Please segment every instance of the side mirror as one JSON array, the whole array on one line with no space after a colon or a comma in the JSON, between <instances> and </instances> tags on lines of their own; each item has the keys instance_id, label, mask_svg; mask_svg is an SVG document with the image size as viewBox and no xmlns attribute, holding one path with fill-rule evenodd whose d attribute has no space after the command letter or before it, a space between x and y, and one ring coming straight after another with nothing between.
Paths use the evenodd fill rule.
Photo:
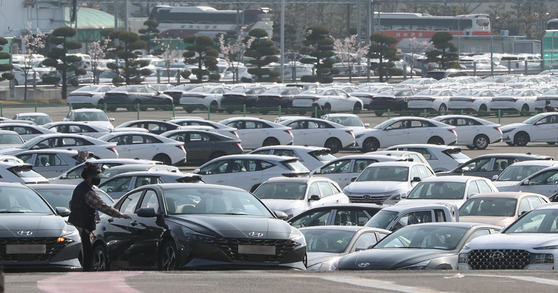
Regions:
<instances>
[{"instance_id":1,"label":"side mirror","mask_svg":"<svg viewBox=\"0 0 558 293\"><path fill-rule=\"evenodd\" d=\"M138 216L148 218L152 217L156 217L157 215L157 214L154 209L155 208L141 208L137 210L136 213Z\"/></svg>"},{"instance_id":2,"label":"side mirror","mask_svg":"<svg viewBox=\"0 0 558 293\"><path fill-rule=\"evenodd\" d=\"M495 175L492 177L492 181L496 181L497 180L499 176L497 175Z\"/></svg>"},{"instance_id":3,"label":"side mirror","mask_svg":"<svg viewBox=\"0 0 558 293\"><path fill-rule=\"evenodd\" d=\"M110 123L111 122L115 121L115 118L109 118Z\"/></svg>"},{"instance_id":4,"label":"side mirror","mask_svg":"<svg viewBox=\"0 0 558 293\"><path fill-rule=\"evenodd\" d=\"M370 124L368 123L364 123L364 127L366 128L370 126Z\"/></svg>"},{"instance_id":5,"label":"side mirror","mask_svg":"<svg viewBox=\"0 0 558 293\"><path fill-rule=\"evenodd\" d=\"M68 208L64 207L56 207L55 210L57 215L64 217L69 216L71 212Z\"/></svg>"},{"instance_id":6,"label":"side mirror","mask_svg":"<svg viewBox=\"0 0 558 293\"><path fill-rule=\"evenodd\" d=\"M317 201L321 199L319 195L311 195L308 201Z\"/></svg>"},{"instance_id":7,"label":"side mirror","mask_svg":"<svg viewBox=\"0 0 558 293\"><path fill-rule=\"evenodd\" d=\"M522 181L521 185L529 185L530 183L528 179L527 179L523 181Z\"/></svg>"},{"instance_id":8,"label":"side mirror","mask_svg":"<svg viewBox=\"0 0 558 293\"><path fill-rule=\"evenodd\" d=\"M311 176L315 174L321 174L321 169L317 169L313 171L310 173L310 177Z\"/></svg>"},{"instance_id":9,"label":"side mirror","mask_svg":"<svg viewBox=\"0 0 558 293\"><path fill-rule=\"evenodd\" d=\"M289 217L285 212L281 211L272 211L275 213L276 217L283 220L287 220Z\"/></svg>"},{"instance_id":10,"label":"side mirror","mask_svg":"<svg viewBox=\"0 0 558 293\"><path fill-rule=\"evenodd\" d=\"M352 182L356 181L357 177L353 177L349 180Z\"/></svg>"},{"instance_id":11,"label":"side mirror","mask_svg":"<svg viewBox=\"0 0 558 293\"><path fill-rule=\"evenodd\" d=\"M412 182L420 182L421 180L421 178L419 177L413 177L411 181Z\"/></svg>"},{"instance_id":12,"label":"side mirror","mask_svg":"<svg viewBox=\"0 0 558 293\"><path fill-rule=\"evenodd\" d=\"M197 168L193 170L192 173L197 174L204 175L204 172L203 174L199 168Z\"/></svg>"}]
</instances>

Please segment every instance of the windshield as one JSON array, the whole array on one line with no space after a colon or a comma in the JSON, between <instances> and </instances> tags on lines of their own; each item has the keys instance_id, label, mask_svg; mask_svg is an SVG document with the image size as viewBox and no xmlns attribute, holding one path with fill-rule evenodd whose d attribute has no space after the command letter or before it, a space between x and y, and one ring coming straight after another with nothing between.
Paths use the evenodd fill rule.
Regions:
<instances>
[{"instance_id":1,"label":"windshield","mask_svg":"<svg viewBox=\"0 0 558 293\"><path fill-rule=\"evenodd\" d=\"M322 162L328 162L336 159L336 157L329 152L331 151L327 151L323 150L325 151L315 151L311 152L311 155L318 160Z\"/></svg>"},{"instance_id":2,"label":"windshield","mask_svg":"<svg viewBox=\"0 0 558 293\"><path fill-rule=\"evenodd\" d=\"M170 214L234 214L267 217L274 217L269 211L254 195L242 190L225 189L210 187L203 187L202 186L187 188L176 188L178 187L165 188L164 194L164 198L167 205L167 212Z\"/></svg>"},{"instance_id":3,"label":"windshield","mask_svg":"<svg viewBox=\"0 0 558 293\"><path fill-rule=\"evenodd\" d=\"M305 198L306 190L306 183L286 182L281 182L277 183L271 182L261 184L253 193L261 199L271 199L294 200L302 200Z\"/></svg>"},{"instance_id":4,"label":"windshield","mask_svg":"<svg viewBox=\"0 0 558 293\"><path fill-rule=\"evenodd\" d=\"M459 216L486 216L507 217L511 217L515 216L515 214L517 203L517 199L513 198L471 198L463 204L459 211Z\"/></svg>"},{"instance_id":5,"label":"windshield","mask_svg":"<svg viewBox=\"0 0 558 293\"><path fill-rule=\"evenodd\" d=\"M407 197L409 199L446 199L453 200L464 199L466 184L458 182L421 182L414 188L413 188Z\"/></svg>"},{"instance_id":6,"label":"windshield","mask_svg":"<svg viewBox=\"0 0 558 293\"><path fill-rule=\"evenodd\" d=\"M22 144L23 145L18 146L18 148L25 149L29 149L33 146L39 142L41 142L45 138L38 136L29 140Z\"/></svg>"},{"instance_id":7,"label":"windshield","mask_svg":"<svg viewBox=\"0 0 558 293\"><path fill-rule=\"evenodd\" d=\"M383 129L389 126L394 123L395 123L394 120L388 119L390 120L387 120L379 124L374 127L376 129Z\"/></svg>"},{"instance_id":8,"label":"windshield","mask_svg":"<svg viewBox=\"0 0 558 293\"><path fill-rule=\"evenodd\" d=\"M558 233L558 209L540 209L538 210L534 210L522 217L518 220L509 226L503 233Z\"/></svg>"},{"instance_id":9,"label":"windshield","mask_svg":"<svg viewBox=\"0 0 558 293\"><path fill-rule=\"evenodd\" d=\"M408 179L408 175L409 169L405 166L384 166L376 167L372 165L366 168L359 176L356 181L360 182L365 181L391 181L406 182Z\"/></svg>"},{"instance_id":10,"label":"windshield","mask_svg":"<svg viewBox=\"0 0 558 293\"><path fill-rule=\"evenodd\" d=\"M523 123L528 124L534 124L541 119L541 115L537 115L533 116L523 121Z\"/></svg>"},{"instance_id":11,"label":"windshield","mask_svg":"<svg viewBox=\"0 0 558 293\"><path fill-rule=\"evenodd\" d=\"M454 250L468 229L464 227L454 227L432 226L415 226L408 226L396 231L382 239L374 248L408 248L431 249Z\"/></svg>"},{"instance_id":12,"label":"windshield","mask_svg":"<svg viewBox=\"0 0 558 293\"><path fill-rule=\"evenodd\" d=\"M48 205L39 195L29 188L25 187L4 186L0 188L0 213L39 213L54 214Z\"/></svg>"},{"instance_id":13,"label":"windshield","mask_svg":"<svg viewBox=\"0 0 558 293\"><path fill-rule=\"evenodd\" d=\"M304 229L300 231L304 234L306 240L307 246L306 248L307 252L318 252L341 253L345 251L350 243L352 238L356 232L354 231L339 231L335 230L311 229Z\"/></svg>"},{"instance_id":14,"label":"windshield","mask_svg":"<svg viewBox=\"0 0 558 293\"><path fill-rule=\"evenodd\" d=\"M374 227L379 228L386 229L391 222L397 217L398 213L394 211L391 211L381 210L375 214L365 225L367 227Z\"/></svg>"},{"instance_id":15,"label":"windshield","mask_svg":"<svg viewBox=\"0 0 558 293\"><path fill-rule=\"evenodd\" d=\"M533 174L549 166L517 166L511 165L504 170L499 176L496 181L520 181Z\"/></svg>"}]
</instances>

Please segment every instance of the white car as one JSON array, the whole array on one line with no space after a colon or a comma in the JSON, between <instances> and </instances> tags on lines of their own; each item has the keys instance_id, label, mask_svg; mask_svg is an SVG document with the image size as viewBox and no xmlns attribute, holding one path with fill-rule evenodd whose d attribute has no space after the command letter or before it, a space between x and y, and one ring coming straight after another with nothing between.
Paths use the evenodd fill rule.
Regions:
<instances>
[{"instance_id":1,"label":"white car","mask_svg":"<svg viewBox=\"0 0 558 293\"><path fill-rule=\"evenodd\" d=\"M514 111L527 112L534 111L536 103L537 96L542 94L541 92L533 89L528 88L524 88L518 89L514 88L505 91L493 98L489 106L492 111L503 110L510 110Z\"/></svg>"},{"instance_id":2,"label":"white car","mask_svg":"<svg viewBox=\"0 0 558 293\"><path fill-rule=\"evenodd\" d=\"M279 176L296 177L301 177L308 176L310 171L294 157L290 157L267 155L240 154L238 155L229 155L220 157L207 162L192 172L203 176L202 179L205 183L225 185L238 187L250 191L255 190L261 183L270 178Z\"/></svg>"},{"instance_id":3,"label":"white car","mask_svg":"<svg viewBox=\"0 0 558 293\"><path fill-rule=\"evenodd\" d=\"M54 122L48 123L42 126L47 129L60 133L82 134L83 135L95 138L99 138L101 136L110 132L109 129L91 124L83 122L63 121L61 122Z\"/></svg>"},{"instance_id":4,"label":"white car","mask_svg":"<svg viewBox=\"0 0 558 293\"><path fill-rule=\"evenodd\" d=\"M492 179L495 186L504 188L508 186L516 185L521 181L531 175L545 168L558 166L558 161L552 160L527 160L513 163L506 168L498 175L494 175Z\"/></svg>"},{"instance_id":5,"label":"white car","mask_svg":"<svg viewBox=\"0 0 558 293\"><path fill-rule=\"evenodd\" d=\"M9 130L0 130L0 149L5 149L17 147L23 144L24 140L17 132Z\"/></svg>"},{"instance_id":6,"label":"white car","mask_svg":"<svg viewBox=\"0 0 558 293\"><path fill-rule=\"evenodd\" d=\"M26 141L34 138L34 137L46 134L53 134L57 132L52 131L40 126L27 124L23 123L18 123L6 122L4 123L0 123L0 130L9 130L13 131L17 133Z\"/></svg>"},{"instance_id":7,"label":"white car","mask_svg":"<svg viewBox=\"0 0 558 293\"><path fill-rule=\"evenodd\" d=\"M403 144L389 147L384 150L388 151L393 150L411 151L421 153L435 172L447 171L452 170L460 165L470 160L470 157L463 153L459 147L443 145L421 144Z\"/></svg>"},{"instance_id":8,"label":"white car","mask_svg":"<svg viewBox=\"0 0 558 293\"><path fill-rule=\"evenodd\" d=\"M410 190L421 180L429 177L436 176L434 172L429 165L416 162L384 162L371 164L351 183L343 189L344 192L353 203L367 203L390 204L398 202L401 198L405 198Z\"/></svg>"},{"instance_id":9,"label":"white car","mask_svg":"<svg viewBox=\"0 0 558 293\"><path fill-rule=\"evenodd\" d=\"M453 96L449 98L448 107L449 110L462 110L480 112L486 112L491 111L489 107L493 97L499 94L496 89L488 88L481 88L472 88L461 91L457 93Z\"/></svg>"},{"instance_id":10,"label":"white car","mask_svg":"<svg viewBox=\"0 0 558 293\"><path fill-rule=\"evenodd\" d=\"M188 91L183 92L182 96L179 101L179 104L182 105L187 112L191 112L197 107L201 106L205 108L209 108L215 110L221 107L221 100L224 92L230 90L230 88L223 85L210 85L206 86L202 86L194 88Z\"/></svg>"},{"instance_id":11,"label":"white car","mask_svg":"<svg viewBox=\"0 0 558 293\"><path fill-rule=\"evenodd\" d=\"M466 244L459 254L458 265L458 270L519 270L523 269L536 270L558 270L558 253L556 228L558 220L558 204L544 204L526 214L505 228L500 234L490 235L479 237Z\"/></svg>"},{"instance_id":12,"label":"white car","mask_svg":"<svg viewBox=\"0 0 558 293\"><path fill-rule=\"evenodd\" d=\"M310 170L313 170L336 159L336 157L332 155L330 150L326 148L322 147L305 146L293 145L278 145L276 146L267 146L259 148L248 153L252 154L256 154L277 155L282 156L297 157L300 162L304 165Z\"/></svg>"},{"instance_id":13,"label":"white car","mask_svg":"<svg viewBox=\"0 0 558 293\"><path fill-rule=\"evenodd\" d=\"M164 166L157 161L147 160L134 159L122 158L115 158L111 159L89 159L86 161L94 163L99 166L100 170L105 173L113 167L118 166L125 165L127 166L140 164L143 165L149 164L155 166ZM73 167L72 167L65 172L58 176L53 178L49 178L49 183L70 184L74 184L76 185L83 181L81 174L85 167L85 163L82 163Z\"/></svg>"},{"instance_id":14,"label":"white car","mask_svg":"<svg viewBox=\"0 0 558 293\"><path fill-rule=\"evenodd\" d=\"M67 99L67 103L71 105L74 108L86 106L96 106L104 104L104 97L106 92L112 89L115 89L113 85L106 84L100 85L92 85L81 87L69 93Z\"/></svg>"},{"instance_id":15,"label":"white car","mask_svg":"<svg viewBox=\"0 0 558 293\"><path fill-rule=\"evenodd\" d=\"M200 117L175 117L168 121L182 126L192 127L201 126L203 130L203 127L209 127L213 129L217 133L230 137L234 139L239 139L238 133L236 128L232 127L216 122L210 120L206 120Z\"/></svg>"},{"instance_id":16,"label":"white car","mask_svg":"<svg viewBox=\"0 0 558 293\"><path fill-rule=\"evenodd\" d=\"M415 117L395 117L387 120L375 126L374 128L361 131L355 134L356 140L356 144L355 148L359 149L363 152L369 152L378 150L378 148L384 148L400 144L418 143L439 144L451 145L457 141L457 137L455 127L427 118Z\"/></svg>"},{"instance_id":17,"label":"white car","mask_svg":"<svg viewBox=\"0 0 558 293\"><path fill-rule=\"evenodd\" d=\"M281 211L285 213L291 218L309 209L321 206L331 205L345 203L349 203L349 199L342 191L338 184L330 179L322 177L289 178L281 176L268 179L259 186L253 193L272 211Z\"/></svg>"},{"instance_id":18,"label":"white car","mask_svg":"<svg viewBox=\"0 0 558 293\"><path fill-rule=\"evenodd\" d=\"M8 162L0 161L0 178L2 178L2 182L18 182L24 184L49 183L48 179L33 170L32 165L26 163L14 162Z\"/></svg>"},{"instance_id":19,"label":"white car","mask_svg":"<svg viewBox=\"0 0 558 293\"><path fill-rule=\"evenodd\" d=\"M31 121L36 125L42 125L46 123L52 122L51 118L48 114L39 112L26 112L22 113L18 113L16 114L11 118L14 120L22 120Z\"/></svg>"},{"instance_id":20,"label":"white car","mask_svg":"<svg viewBox=\"0 0 558 293\"><path fill-rule=\"evenodd\" d=\"M281 122L281 124L291 128L291 131L294 137L294 144L297 145L322 146L330 149L332 153L338 153L341 149L350 147L355 144L355 139L352 129L340 124L316 118L298 117L287 120Z\"/></svg>"},{"instance_id":21,"label":"white car","mask_svg":"<svg viewBox=\"0 0 558 293\"><path fill-rule=\"evenodd\" d=\"M447 113L448 106L449 100L451 96L455 95L456 92L454 90L444 87L424 90L414 95L409 97L408 101L407 106L409 110L425 110L434 111L442 115Z\"/></svg>"},{"instance_id":22,"label":"white car","mask_svg":"<svg viewBox=\"0 0 558 293\"><path fill-rule=\"evenodd\" d=\"M310 176L315 176L326 177L336 182L342 188L346 187L352 180L356 179L365 168L371 164L379 162L404 161L408 159L395 156L368 154L360 154L356 155L350 155L341 157L331 161L318 168L313 170L310 174Z\"/></svg>"},{"instance_id":23,"label":"white car","mask_svg":"<svg viewBox=\"0 0 558 293\"><path fill-rule=\"evenodd\" d=\"M236 132L241 140L242 147L245 149L255 149L263 146L280 145L292 145L294 139L290 127L258 118L242 117L233 117L221 121L218 123L237 129Z\"/></svg>"},{"instance_id":24,"label":"white car","mask_svg":"<svg viewBox=\"0 0 558 293\"><path fill-rule=\"evenodd\" d=\"M362 100L347 93L341 89L331 88L317 88L305 91L293 97L292 106L295 108L308 108L317 107L326 111L334 111L338 112L341 111L362 110L364 107Z\"/></svg>"},{"instance_id":25,"label":"white car","mask_svg":"<svg viewBox=\"0 0 558 293\"><path fill-rule=\"evenodd\" d=\"M16 156L25 162L32 165L35 172L36 172L47 178L55 177L60 175L71 168L79 164L78 159L78 151L72 150L50 149L44 149L40 150L33 150L23 151ZM91 152L90 155L94 155Z\"/></svg>"},{"instance_id":26,"label":"white car","mask_svg":"<svg viewBox=\"0 0 558 293\"><path fill-rule=\"evenodd\" d=\"M111 132L114 128L112 121L116 120L107 116L105 112L99 109L75 109L71 110L63 120L64 121L73 121L82 122L109 129Z\"/></svg>"},{"instance_id":27,"label":"white car","mask_svg":"<svg viewBox=\"0 0 558 293\"><path fill-rule=\"evenodd\" d=\"M558 192L558 167L556 166L545 168L534 173L513 185L500 186L499 189L501 191L516 191L536 193L544 195L548 197Z\"/></svg>"},{"instance_id":28,"label":"white car","mask_svg":"<svg viewBox=\"0 0 558 293\"><path fill-rule=\"evenodd\" d=\"M471 116L463 115L445 115L432 118L434 120L450 125L454 126L457 134L457 140L456 145L464 145L472 149L477 149L481 150L486 149L489 144L500 142L503 135L499 124L488 121L487 120Z\"/></svg>"},{"instance_id":29,"label":"white car","mask_svg":"<svg viewBox=\"0 0 558 293\"><path fill-rule=\"evenodd\" d=\"M444 176L442 177L430 177L423 180L416 185L409 193L406 198L400 201L395 205L414 204L424 204L441 203L458 206L458 208L470 197L479 193L498 192L497 187L487 178L472 176Z\"/></svg>"},{"instance_id":30,"label":"white car","mask_svg":"<svg viewBox=\"0 0 558 293\"><path fill-rule=\"evenodd\" d=\"M330 113L322 116L321 118L325 120L334 122L345 126L351 128L355 132L365 129L370 125L362 121L359 116L354 114L338 113Z\"/></svg>"},{"instance_id":31,"label":"white car","mask_svg":"<svg viewBox=\"0 0 558 293\"><path fill-rule=\"evenodd\" d=\"M81 135L71 134L64 134L55 133L51 134L44 134L27 141L17 148L7 149L1 151L2 154L16 155L26 150L43 149L47 149L51 148L58 149L84 151L90 152L101 158L118 158L119 154L116 148L116 144L94 138Z\"/></svg>"},{"instance_id":32,"label":"white car","mask_svg":"<svg viewBox=\"0 0 558 293\"><path fill-rule=\"evenodd\" d=\"M125 132L115 132L109 133L99 138L100 140L115 144L120 158L135 158L159 161L167 165L179 165L186 162L186 152L184 148L184 143L158 135L150 133L129 131Z\"/></svg>"},{"instance_id":33,"label":"white car","mask_svg":"<svg viewBox=\"0 0 558 293\"><path fill-rule=\"evenodd\" d=\"M501 128L503 135L502 141L511 146L524 146L531 142L541 142L554 143L558 142L558 113L554 112L547 112L538 114L527 119L520 123L514 123L502 126Z\"/></svg>"}]
</instances>

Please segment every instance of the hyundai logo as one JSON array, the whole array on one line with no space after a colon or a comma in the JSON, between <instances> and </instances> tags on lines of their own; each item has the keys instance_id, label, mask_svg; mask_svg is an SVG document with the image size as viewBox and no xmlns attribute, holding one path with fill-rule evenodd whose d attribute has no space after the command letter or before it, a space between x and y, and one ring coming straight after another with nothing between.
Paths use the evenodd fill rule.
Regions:
<instances>
[{"instance_id":1,"label":"hyundai logo","mask_svg":"<svg viewBox=\"0 0 558 293\"><path fill-rule=\"evenodd\" d=\"M17 235L22 236L30 236L34 233L32 231L28 231L23 230L16 232Z\"/></svg>"},{"instance_id":2,"label":"hyundai logo","mask_svg":"<svg viewBox=\"0 0 558 293\"><path fill-rule=\"evenodd\" d=\"M363 199L367 200L370 200L371 198L371 196L367 194L368 195L364 195L363 198Z\"/></svg>"},{"instance_id":3,"label":"hyundai logo","mask_svg":"<svg viewBox=\"0 0 558 293\"><path fill-rule=\"evenodd\" d=\"M255 232L252 232L248 233L249 236L254 237L263 237L264 235L263 233Z\"/></svg>"},{"instance_id":4,"label":"hyundai logo","mask_svg":"<svg viewBox=\"0 0 558 293\"><path fill-rule=\"evenodd\" d=\"M363 263L359 263L356 265L360 268L366 268L370 267L371 264L367 262L361 262Z\"/></svg>"},{"instance_id":5,"label":"hyundai logo","mask_svg":"<svg viewBox=\"0 0 558 293\"><path fill-rule=\"evenodd\" d=\"M496 251L492 253L491 253L489 257L491 258L489 259L495 260L499 260L503 258L504 258L504 253L501 251Z\"/></svg>"}]
</instances>

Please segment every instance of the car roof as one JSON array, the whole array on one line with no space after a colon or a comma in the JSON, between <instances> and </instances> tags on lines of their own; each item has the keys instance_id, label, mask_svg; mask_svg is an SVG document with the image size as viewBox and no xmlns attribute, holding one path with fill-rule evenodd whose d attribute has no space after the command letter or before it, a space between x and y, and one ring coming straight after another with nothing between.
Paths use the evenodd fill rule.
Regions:
<instances>
[{"instance_id":1,"label":"car roof","mask_svg":"<svg viewBox=\"0 0 558 293\"><path fill-rule=\"evenodd\" d=\"M310 151L321 150L327 151L331 150L329 148L314 146L293 145L274 145L272 146L268 146L260 147L250 152L251 153L255 151L273 149L280 149L285 150L283 149L294 150L306 150Z\"/></svg>"},{"instance_id":2,"label":"car roof","mask_svg":"<svg viewBox=\"0 0 558 293\"><path fill-rule=\"evenodd\" d=\"M293 177L277 176L279 177L274 177L270 178L263 183L285 182L289 182L308 183L315 181L325 181L336 182L326 177L317 176L309 177Z\"/></svg>"},{"instance_id":3,"label":"car roof","mask_svg":"<svg viewBox=\"0 0 558 293\"><path fill-rule=\"evenodd\" d=\"M551 166L558 165L558 161L552 160L523 160L525 161L520 161L516 162L509 166Z\"/></svg>"},{"instance_id":4,"label":"car roof","mask_svg":"<svg viewBox=\"0 0 558 293\"><path fill-rule=\"evenodd\" d=\"M450 149L457 150L461 150L461 148L456 146L441 145L429 144L401 144L397 145L391 146L385 149L386 150L395 150L399 148L421 148L445 150Z\"/></svg>"},{"instance_id":5,"label":"car roof","mask_svg":"<svg viewBox=\"0 0 558 293\"><path fill-rule=\"evenodd\" d=\"M361 231L371 231L383 233L390 234L392 231L380 228L373 227L357 226L352 226L332 225L326 225L322 226L316 226L302 227L298 229L302 231L307 230L325 230L346 231L352 231L356 232Z\"/></svg>"},{"instance_id":6,"label":"car roof","mask_svg":"<svg viewBox=\"0 0 558 293\"><path fill-rule=\"evenodd\" d=\"M483 180L489 180L486 178L477 176L457 175L450 175L448 176L433 176L426 178L422 179L421 182L466 182L472 180L478 179Z\"/></svg>"},{"instance_id":7,"label":"car roof","mask_svg":"<svg viewBox=\"0 0 558 293\"><path fill-rule=\"evenodd\" d=\"M437 226L452 227L456 227L469 228L478 226L489 227L499 230L503 229L502 228L501 226L492 225L483 223L465 222L428 222L426 223L422 223L404 226L401 229L408 227L418 228L422 226Z\"/></svg>"},{"instance_id":8,"label":"car roof","mask_svg":"<svg viewBox=\"0 0 558 293\"><path fill-rule=\"evenodd\" d=\"M517 199L521 198L525 196L534 196L547 197L537 193L525 192L518 191L518 192L509 191L504 191L502 192L492 192L476 194L470 197L470 199L477 198L513 198Z\"/></svg>"},{"instance_id":9,"label":"car roof","mask_svg":"<svg viewBox=\"0 0 558 293\"><path fill-rule=\"evenodd\" d=\"M486 154L480 155L472 159L474 159L486 157L497 157L495 158L502 157L507 157L511 156L521 158L540 158L548 160L553 160L553 156L542 155L527 153L492 153L490 154Z\"/></svg>"},{"instance_id":10,"label":"car roof","mask_svg":"<svg viewBox=\"0 0 558 293\"><path fill-rule=\"evenodd\" d=\"M448 206L444 204L440 203L421 203L419 204L411 204L387 206L388 207L383 208L383 210L392 211L398 211L396 212L405 211L422 210L426 209L443 208L448 208Z\"/></svg>"}]
</instances>

